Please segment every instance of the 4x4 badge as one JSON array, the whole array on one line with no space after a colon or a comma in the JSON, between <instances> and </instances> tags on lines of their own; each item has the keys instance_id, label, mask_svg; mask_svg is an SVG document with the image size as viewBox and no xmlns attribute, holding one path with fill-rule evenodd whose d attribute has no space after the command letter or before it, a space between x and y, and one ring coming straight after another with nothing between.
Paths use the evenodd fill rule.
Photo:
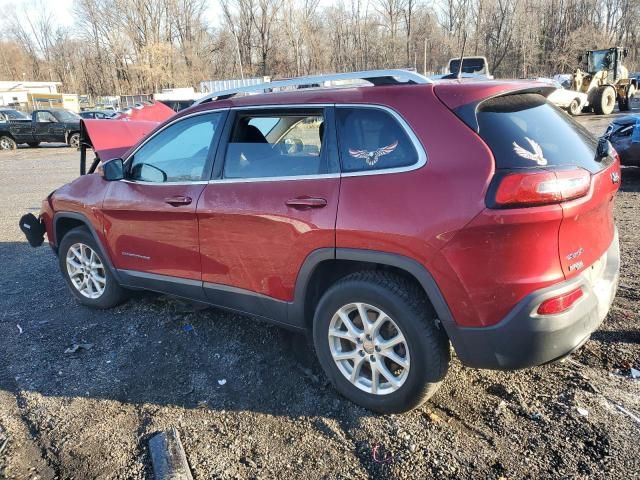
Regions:
<instances>
[{"instance_id":1,"label":"4x4 badge","mask_svg":"<svg viewBox=\"0 0 640 480\"><path fill-rule=\"evenodd\" d=\"M542 149L538 143L531 139L527 137L525 138L533 149L533 152L531 152L522 147L515 142L513 142L513 148L515 153L519 156L526 159L534 161L539 165L547 165L547 161L544 157Z\"/></svg>"},{"instance_id":2,"label":"4x4 badge","mask_svg":"<svg viewBox=\"0 0 640 480\"><path fill-rule=\"evenodd\" d=\"M381 156L387 155L395 150L398 144L398 139L395 142L387 146L382 147L377 149L373 151L348 149L349 153L352 157L365 159L368 165L372 166L376 164Z\"/></svg>"},{"instance_id":3,"label":"4x4 badge","mask_svg":"<svg viewBox=\"0 0 640 480\"><path fill-rule=\"evenodd\" d=\"M617 172L612 172L611 175L611 180L613 184L618 184L620 181L620 174Z\"/></svg>"}]
</instances>

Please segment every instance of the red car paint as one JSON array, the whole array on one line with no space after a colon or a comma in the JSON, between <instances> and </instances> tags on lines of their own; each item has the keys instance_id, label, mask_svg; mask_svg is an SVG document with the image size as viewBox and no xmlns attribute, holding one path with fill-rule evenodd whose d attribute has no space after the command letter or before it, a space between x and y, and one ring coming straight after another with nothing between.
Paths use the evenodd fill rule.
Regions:
<instances>
[{"instance_id":1,"label":"red car paint","mask_svg":"<svg viewBox=\"0 0 640 480\"><path fill-rule=\"evenodd\" d=\"M305 259L310 253L319 248L335 246L335 225L340 183L338 178L323 179L271 182L215 184L208 186L199 201L197 210L201 238L207 238L206 242L201 242L201 254L203 269L203 281L233 286L285 301L292 301L296 278ZM326 199L327 205L323 208L294 208L287 206L286 201L304 196Z\"/></svg>"},{"instance_id":2,"label":"red car paint","mask_svg":"<svg viewBox=\"0 0 640 480\"><path fill-rule=\"evenodd\" d=\"M426 166L415 170L379 175L345 176L288 181L216 182L187 185L148 185L125 181L107 182L99 175L87 175L58 190L50 201L55 212L80 212L90 220L116 268L202 281L239 289L284 302L295 302L296 283L305 259L319 249L357 249L395 254L414 260L426 269L434 279L457 325L464 327L484 327L497 324L527 295L575 276L602 256L614 239L613 200L618 187L610 175L620 172L618 160L592 177L589 194L572 201L526 208L488 209L486 199L496 168L493 154L483 139L453 112L458 108L489 97L517 91L541 89L539 84L528 82L442 82L435 85L387 86L301 91L243 97L202 104L175 115L171 121L199 111L268 105L357 104L382 105L399 113L416 135L428 155ZM142 132L147 126L129 121L130 129L110 122L99 122L102 130L92 133L99 151L109 151L110 139ZM290 199L325 198L325 208L295 208L286 204ZM165 199L178 196L191 198L189 205L171 206ZM568 258L580 251L581 267L573 271ZM44 212L49 239L55 243L48 209ZM93 130L91 120L84 123Z\"/></svg>"}]
</instances>

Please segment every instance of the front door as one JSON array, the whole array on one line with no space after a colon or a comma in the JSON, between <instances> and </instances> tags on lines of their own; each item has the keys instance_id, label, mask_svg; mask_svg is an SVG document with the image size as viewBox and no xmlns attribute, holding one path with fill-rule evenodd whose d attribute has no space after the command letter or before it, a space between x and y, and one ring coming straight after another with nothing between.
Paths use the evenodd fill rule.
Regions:
<instances>
[{"instance_id":1,"label":"front door","mask_svg":"<svg viewBox=\"0 0 640 480\"><path fill-rule=\"evenodd\" d=\"M110 256L118 270L125 271L124 275L169 282L178 282L182 279L200 282L201 274L196 207L199 198L209 178L219 130L224 123L226 112L206 112L177 120L155 134L125 160L125 179L111 184L103 204L104 226Z\"/></svg>"},{"instance_id":2,"label":"front door","mask_svg":"<svg viewBox=\"0 0 640 480\"><path fill-rule=\"evenodd\" d=\"M53 142L57 140L54 129L58 121L51 112L42 110L34 112L34 116L35 122L33 126L35 138L36 141Z\"/></svg>"},{"instance_id":3,"label":"front door","mask_svg":"<svg viewBox=\"0 0 640 480\"><path fill-rule=\"evenodd\" d=\"M270 305L292 301L297 275L306 257L315 250L326 248L330 251L335 247L335 224L339 191L339 179L331 108L270 108L235 112L226 148L221 147L216 160L216 178L206 188L198 203L201 251L205 292L213 302L229 305L268 317L274 317ZM233 303L233 295L244 300Z\"/></svg>"}]
</instances>

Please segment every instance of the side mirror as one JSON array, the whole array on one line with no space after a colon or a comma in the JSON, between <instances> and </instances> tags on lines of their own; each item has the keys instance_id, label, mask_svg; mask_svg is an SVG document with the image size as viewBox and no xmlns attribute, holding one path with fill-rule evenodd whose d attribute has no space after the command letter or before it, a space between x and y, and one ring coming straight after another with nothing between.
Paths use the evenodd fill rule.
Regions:
<instances>
[{"instance_id":1,"label":"side mirror","mask_svg":"<svg viewBox=\"0 0 640 480\"><path fill-rule=\"evenodd\" d=\"M612 146L608 139L603 137L599 139L596 152L596 161L601 161L605 158L612 156L613 152L612 151Z\"/></svg>"},{"instance_id":2,"label":"side mirror","mask_svg":"<svg viewBox=\"0 0 640 480\"><path fill-rule=\"evenodd\" d=\"M582 63L583 59L583 55L578 55L577 59L578 63Z\"/></svg>"},{"instance_id":3,"label":"side mirror","mask_svg":"<svg viewBox=\"0 0 640 480\"><path fill-rule=\"evenodd\" d=\"M107 161L103 166L103 178L107 181L116 181L124 179L124 164L122 158L117 158Z\"/></svg>"},{"instance_id":4,"label":"side mirror","mask_svg":"<svg viewBox=\"0 0 640 480\"><path fill-rule=\"evenodd\" d=\"M622 52L624 58L626 58L628 55L628 51L625 47Z\"/></svg>"}]
</instances>

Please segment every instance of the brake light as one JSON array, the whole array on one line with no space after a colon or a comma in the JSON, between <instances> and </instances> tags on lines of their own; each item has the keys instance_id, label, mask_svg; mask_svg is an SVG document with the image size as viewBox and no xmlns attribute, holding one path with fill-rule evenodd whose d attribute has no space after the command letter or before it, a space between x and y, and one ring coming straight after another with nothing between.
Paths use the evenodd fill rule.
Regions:
<instances>
[{"instance_id":1,"label":"brake light","mask_svg":"<svg viewBox=\"0 0 640 480\"><path fill-rule=\"evenodd\" d=\"M581 168L568 170L516 172L511 172L499 177L497 187L495 191L495 206L501 208L534 206L557 203L581 197L588 193L591 182L591 176L589 172Z\"/></svg>"},{"instance_id":2,"label":"brake light","mask_svg":"<svg viewBox=\"0 0 640 480\"><path fill-rule=\"evenodd\" d=\"M548 299L541 303L537 310L538 315L551 315L561 313L569 309L577 301L583 296L583 292L581 288L579 288L561 295Z\"/></svg>"}]
</instances>

